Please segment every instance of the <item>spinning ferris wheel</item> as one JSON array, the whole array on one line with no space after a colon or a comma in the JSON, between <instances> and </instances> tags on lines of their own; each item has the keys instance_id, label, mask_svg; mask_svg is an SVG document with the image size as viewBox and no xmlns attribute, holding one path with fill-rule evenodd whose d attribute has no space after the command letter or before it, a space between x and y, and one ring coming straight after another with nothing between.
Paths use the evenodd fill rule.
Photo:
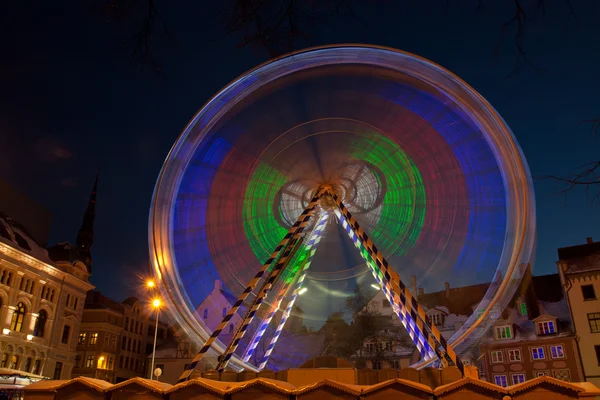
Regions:
<instances>
[{"instance_id":1,"label":"spinning ferris wheel","mask_svg":"<svg viewBox=\"0 0 600 400\"><path fill-rule=\"evenodd\" d=\"M322 323L358 287L377 283L421 355L420 364L456 365L462 372L461 351L476 343L493 320L494 310L502 311L515 292L532 254L535 238L535 207L530 174L521 150L507 125L485 99L452 73L422 58L393 49L358 45L306 49L263 64L230 83L207 103L189 123L167 157L155 189L150 218L150 244L153 266L172 314L193 341L205 344L180 379L187 379L211 347L220 355L217 368L222 371L229 363L252 370L264 369L295 306L301 306L306 320ZM480 282L492 282L478 309L486 310L473 316L448 340L444 339L404 281L413 274L422 286L434 287L441 282L452 282L454 286ZM214 280L221 280L227 291L238 297L216 329L211 329L195 311L212 290ZM218 338L236 314L241 316L227 343ZM266 350L259 362L249 362L258 343L266 342Z\"/></svg>"}]
</instances>

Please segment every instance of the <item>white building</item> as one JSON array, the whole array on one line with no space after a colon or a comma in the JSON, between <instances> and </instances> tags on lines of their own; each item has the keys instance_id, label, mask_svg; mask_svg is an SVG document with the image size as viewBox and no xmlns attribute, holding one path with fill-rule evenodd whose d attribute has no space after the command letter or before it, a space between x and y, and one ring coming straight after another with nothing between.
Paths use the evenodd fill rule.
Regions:
<instances>
[{"instance_id":1,"label":"white building","mask_svg":"<svg viewBox=\"0 0 600 400\"><path fill-rule=\"evenodd\" d=\"M559 260L557 264L562 284L567 297L569 307L571 314L583 367L583 374L586 380L600 387L600 242L593 242L592 238L588 238L586 244L558 249Z\"/></svg>"}]
</instances>

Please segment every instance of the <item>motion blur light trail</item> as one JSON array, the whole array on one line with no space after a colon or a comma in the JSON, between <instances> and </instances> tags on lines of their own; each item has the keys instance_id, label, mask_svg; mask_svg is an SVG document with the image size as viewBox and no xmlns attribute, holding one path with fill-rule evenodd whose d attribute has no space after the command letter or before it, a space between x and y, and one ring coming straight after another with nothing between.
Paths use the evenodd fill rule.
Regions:
<instances>
[{"instance_id":1,"label":"motion blur light trail","mask_svg":"<svg viewBox=\"0 0 600 400\"><path fill-rule=\"evenodd\" d=\"M481 330L491 322L490 311L503 308L513 294L531 257L535 239L535 208L530 174L523 156L508 126L488 103L468 85L448 71L420 57L393 49L356 45L308 49L265 63L230 83L199 111L182 133L169 154L157 182L150 217L150 250L156 275L173 316L195 342L203 342L213 330L195 311L213 290L215 280L223 281L223 289L237 297L309 202L317 187L329 183L404 280L415 274L419 286L429 291L442 290L446 281L453 287L496 280L478 308L485 310L482 317L472 316L451 340L457 350L477 343ZM331 313L344 308L345 300L358 286L372 291L372 274L339 224L328 224L303 286L309 292L296 300L305 324L318 330ZM233 364L254 370L253 366L234 357ZM304 354L292 354L300 365Z\"/></svg>"}]
</instances>

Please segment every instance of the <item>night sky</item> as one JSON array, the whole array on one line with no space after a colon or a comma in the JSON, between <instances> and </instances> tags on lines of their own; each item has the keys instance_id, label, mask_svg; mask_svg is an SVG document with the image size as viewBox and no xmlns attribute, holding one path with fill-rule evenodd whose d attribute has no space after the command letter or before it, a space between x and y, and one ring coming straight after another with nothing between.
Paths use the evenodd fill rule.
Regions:
<instances>
[{"instance_id":1,"label":"night sky","mask_svg":"<svg viewBox=\"0 0 600 400\"><path fill-rule=\"evenodd\" d=\"M162 162L185 124L214 93L240 74L270 58L264 49L238 48L239 35L223 37L218 25L219 6L208 7L199 1L175 8L175 2L157 2L171 33L171 41L156 41L156 53L165 73L161 76L132 60L132 51L121 43L131 34L131 24L112 24L94 7L75 2L12 2L1 9L0 22L0 176L24 191L55 214L50 242L75 241L96 172L100 170L92 282L106 294L122 301L139 284L138 276L148 272L147 223L151 196ZM345 14L311 28L311 45L355 42L395 47L428 58L455 73L486 97L510 125L524 151L534 176L569 174L588 161L599 159L599 137L595 137L591 126L580 122L600 115L600 4L593 0L578 2L571 17L566 2L549 2L545 13L527 21L524 46L538 71L525 63L513 74L517 61L513 27L503 36L503 25L514 14L513 1L484 1L484 7L475 11L477 1L424 1L419 5L397 5L391 1L358 1L355 10L367 25ZM534 274L555 273L556 248L583 243L589 235L600 239L600 204L591 204L583 192L572 193L565 199L551 181L537 180L538 243Z\"/></svg>"}]
</instances>

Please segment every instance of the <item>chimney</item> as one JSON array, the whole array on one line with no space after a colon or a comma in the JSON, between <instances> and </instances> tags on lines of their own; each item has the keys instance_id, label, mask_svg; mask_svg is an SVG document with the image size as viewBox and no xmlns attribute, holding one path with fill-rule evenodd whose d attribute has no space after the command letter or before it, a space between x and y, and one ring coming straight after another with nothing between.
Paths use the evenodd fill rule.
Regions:
<instances>
[{"instance_id":1,"label":"chimney","mask_svg":"<svg viewBox=\"0 0 600 400\"><path fill-rule=\"evenodd\" d=\"M450 295L450 286L449 282L445 282L445 293L446 299L448 299Z\"/></svg>"},{"instance_id":2,"label":"chimney","mask_svg":"<svg viewBox=\"0 0 600 400\"><path fill-rule=\"evenodd\" d=\"M415 275L411 275L411 285L410 290L412 294L418 293L417 292L417 288L416 277Z\"/></svg>"},{"instance_id":3,"label":"chimney","mask_svg":"<svg viewBox=\"0 0 600 400\"><path fill-rule=\"evenodd\" d=\"M593 239L592 237L588 237L586 238L587 244L593 244L594 242L593 243Z\"/></svg>"},{"instance_id":4,"label":"chimney","mask_svg":"<svg viewBox=\"0 0 600 400\"><path fill-rule=\"evenodd\" d=\"M214 285L214 291L220 291L222 288L222 282L219 280L215 280Z\"/></svg>"},{"instance_id":5,"label":"chimney","mask_svg":"<svg viewBox=\"0 0 600 400\"><path fill-rule=\"evenodd\" d=\"M423 295L424 293L424 288L418 288L418 295Z\"/></svg>"}]
</instances>

